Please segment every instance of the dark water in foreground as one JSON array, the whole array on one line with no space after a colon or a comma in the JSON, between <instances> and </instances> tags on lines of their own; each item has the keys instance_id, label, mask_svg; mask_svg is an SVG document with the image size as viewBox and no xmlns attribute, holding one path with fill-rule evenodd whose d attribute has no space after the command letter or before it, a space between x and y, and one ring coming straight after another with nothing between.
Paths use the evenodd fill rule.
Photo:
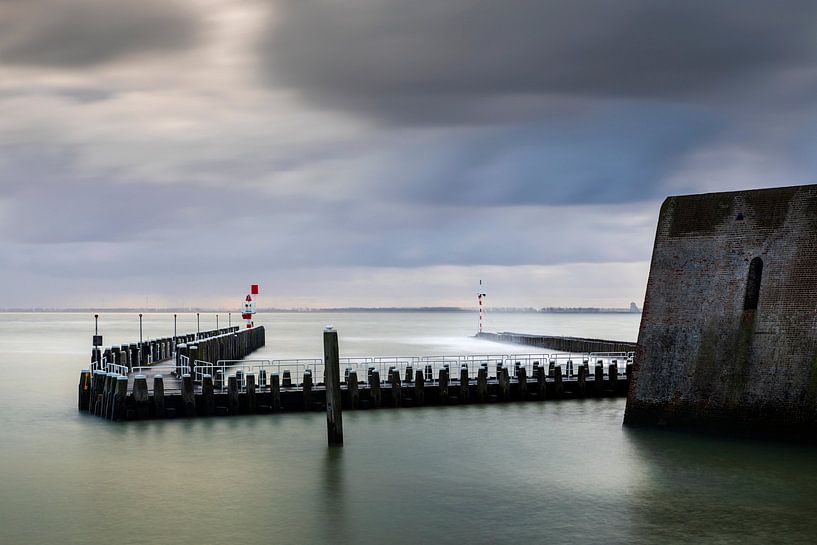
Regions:
<instances>
[{"instance_id":1,"label":"dark water in foreground","mask_svg":"<svg viewBox=\"0 0 817 545\"><path fill-rule=\"evenodd\" d=\"M0 543L4 545L44 543L91 544L164 543L184 544L259 543L417 544L422 543L814 543L817 539L817 449L621 428L624 400L595 400L418 409L345 412L346 447L330 450L325 447L325 418L322 413L111 424L75 413L75 387L84 354L58 333L45 345L13 318L0 316L0 480ZM77 326L50 319L49 326L70 332ZM380 331L389 331L389 318L378 318Z\"/></svg>"}]
</instances>

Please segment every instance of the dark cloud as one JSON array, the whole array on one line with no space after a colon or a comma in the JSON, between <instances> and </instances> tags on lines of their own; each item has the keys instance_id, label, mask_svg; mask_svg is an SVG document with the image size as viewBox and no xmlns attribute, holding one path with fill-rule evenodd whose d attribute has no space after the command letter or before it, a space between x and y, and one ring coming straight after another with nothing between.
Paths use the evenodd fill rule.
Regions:
<instances>
[{"instance_id":1,"label":"dark cloud","mask_svg":"<svg viewBox=\"0 0 817 545\"><path fill-rule=\"evenodd\" d=\"M576 108L575 97L653 98L687 100L713 96L724 103L732 92L785 71L815 64L814 30L817 26L817 3L807 0L725 2L645 0L608 1L538 0L411 2L396 0L305 1L281 0L274 3L274 28L263 36L262 50L269 83L293 87L317 103L367 114L381 120L415 123L443 122L476 123L530 118Z\"/></svg>"},{"instance_id":2,"label":"dark cloud","mask_svg":"<svg viewBox=\"0 0 817 545\"><path fill-rule=\"evenodd\" d=\"M105 0L1 0L0 5L0 64L27 65L71 68L86 67L105 63L131 54L172 51L190 46L195 41L198 23L192 12L177 0L141 0L137 2Z\"/></svg>"}]
</instances>

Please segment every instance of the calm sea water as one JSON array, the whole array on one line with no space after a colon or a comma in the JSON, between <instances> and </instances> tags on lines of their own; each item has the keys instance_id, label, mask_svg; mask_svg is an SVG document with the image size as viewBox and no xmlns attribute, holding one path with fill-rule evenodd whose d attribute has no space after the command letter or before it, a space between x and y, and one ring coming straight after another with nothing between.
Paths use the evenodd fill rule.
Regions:
<instances>
[{"instance_id":1,"label":"calm sea water","mask_svg":"<svg viewBox=\"0 0 817 545\"><path fill-rule=\"evenodd\" d=\"M93 318L83 314L0 314L0 544L106 544L110 543L241 544L604 543L817 543L817 449L621 428L624 399L351 412L344 414L345 447L330 450L325 447L325 417L320 413L112 424L76 413L76 389L79 372L86 362ZM474 316L464 314L355 313L258 315L257 323L267 326L267 354L277 357L319 357L322 327L330 322L339 330L341 355L410 355L526 351L522 348L473 340ZM491 330L581 335L635 340L639 316L498 314L491 316ZM109 314L101 318L106 344L138 340L138 321L134 315ZM150 313L144 320L144 337L172 335L172 315ZM179 332L196 328L195 316L179 316ZM202 328L215 326L215 315L201 316Z\"/></svg>"}]
</instances>

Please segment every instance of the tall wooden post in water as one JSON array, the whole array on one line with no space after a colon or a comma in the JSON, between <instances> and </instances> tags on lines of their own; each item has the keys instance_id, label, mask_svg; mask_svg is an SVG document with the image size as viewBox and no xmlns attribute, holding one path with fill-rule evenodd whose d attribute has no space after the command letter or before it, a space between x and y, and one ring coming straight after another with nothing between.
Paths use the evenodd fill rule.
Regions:
<instances>
[{"instance_id":1,"label":"tall wooden post in water","mask_svg":"<svg viewBox=\"0 0 817 545\"><path fill-rule=\"evenodd\" d=\"M324 359L326 380L327 437L329 446L343 445L342 408L341 397L338 340L337 333L331 326L327 326L324 331Z\"/></svg>"}]
</instances>

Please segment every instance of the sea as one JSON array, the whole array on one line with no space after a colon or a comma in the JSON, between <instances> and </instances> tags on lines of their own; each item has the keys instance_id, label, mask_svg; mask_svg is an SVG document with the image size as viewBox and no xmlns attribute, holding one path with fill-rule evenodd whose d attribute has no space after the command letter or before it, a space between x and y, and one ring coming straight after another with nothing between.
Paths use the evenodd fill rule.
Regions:
<instances>
[{"instance_id":1,"label":"sea","mask_svg":"<svg viewBox=\"0 0 817 545\"><path fill-rule=\"evenodd\" d=\"M79 371L87 366L95 321L90 313L0 313L0 545L65 544L378 544L498 544L817 543L817 448L804 446L622 427L625 399L597 399L399 409L348 411L344 414L344 447L327 449L325 414L309 413L111 423L76 411ZM341 356L404 356L529 353L532 348L476 340L477 316L459 312L258 313L255 323L266 327L267 346L253 356L273 359L321 357L323 328L332 324L338 332ZM488 316L486 330L636 340L639 320L638 314L496 313ZM106 345L139 340L139 319L136 313L102 313L98 323ZM238 323L238 313L177 313L176 327L179 333ZM173 336L174 317L172 313L144 313L143 338Z\"/></svg>"}]
</instances>

